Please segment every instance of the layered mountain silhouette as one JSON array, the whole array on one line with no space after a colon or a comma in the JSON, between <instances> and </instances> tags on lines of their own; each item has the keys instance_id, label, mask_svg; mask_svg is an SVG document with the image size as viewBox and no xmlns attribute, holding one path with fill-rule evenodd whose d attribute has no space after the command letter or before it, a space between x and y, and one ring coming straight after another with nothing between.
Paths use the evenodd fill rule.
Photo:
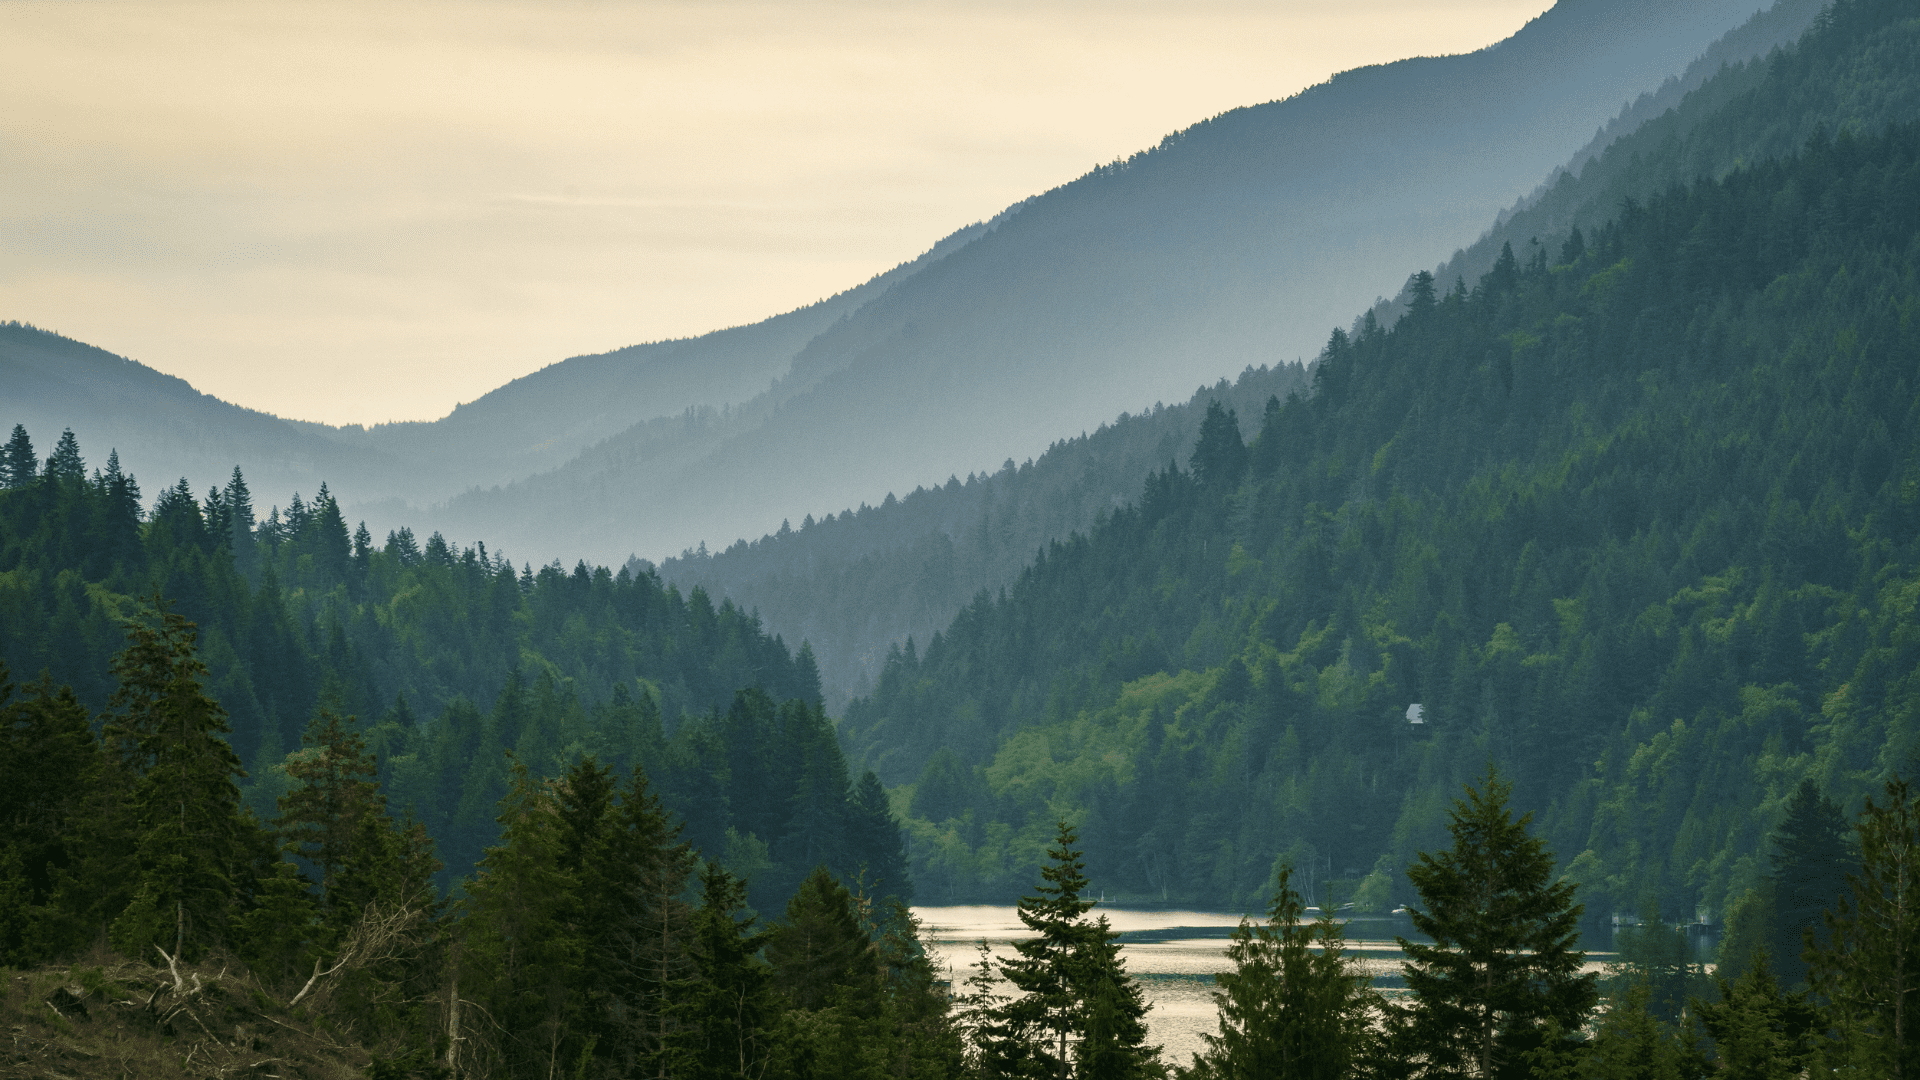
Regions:
<instances>
[{"instance_id":1,"label":"layered mountain silhouette","mask_svg":"<svg viewBox=\"0 0 1920 1080\"><path fill-rule=\"evenodd\" d=\"M1533 187L1628 101L1671 76L1761 6L1754 0L1564 0L1505 41L1470 55L1409 60L1345 73L1287 100L1227 112L951 236L919 259L826 301L752 326L565 361L503 387L435 422L346 429L288 422L219 404L172 383L157 399L139 389L163 376L19 326L0 336L0 362L9 384L4 422L25 422L42 443L72 425L88 447L119 446L127 466L153 482L183 474L204 487L239 462L266 500L329 480L349 511L379 529L402 522L490 540L526 558L650 556L764 531L779 520L856 504L1040 452L1057 439L1159 400L1182 400L1223 374L1312 357L1328 328L1401 285L1409 265L1433 265ZM83 392L59 369L84 352L91 360Z\"/></svg>"}]
</instances>

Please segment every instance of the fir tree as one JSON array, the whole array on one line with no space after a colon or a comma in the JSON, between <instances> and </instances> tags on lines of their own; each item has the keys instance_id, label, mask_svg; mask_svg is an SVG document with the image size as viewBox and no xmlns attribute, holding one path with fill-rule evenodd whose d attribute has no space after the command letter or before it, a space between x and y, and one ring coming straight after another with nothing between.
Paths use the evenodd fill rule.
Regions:
<instances>
[{"instance_id":1,"label":"fir tree","mask_svg":"<svg viewBox=\"0 0 1920 1080\"><path fill-rule=\"evenodd\" d=\"M1844 1042L1833 1050L1834 1064L1858 1075L1907 1080L1920 1076L1920 941L1920 804L1905 781L1896 777L1886 783L1884 804L1869 798L1856 827L1862 864L1848 891L1825 917L1831 938L1822 944L1807 936L1813 986L1834 1005Z\"/></svg>"},{"instance_id":2,"label":"fir tree","mask_svg":"<svg viewBox=\"0 0 1920 1080\"><path fill-rule=\"evenodd\" d=\"M1230 489L1237 486L1248 465L1248 454L1234 412L1215 400L1210 402L1202 423L1199 437L1190 459L1190 468L1196 480L1204 487Z\"/></svg>"},{"instance_id":3,"label":"fir tree","mask_svg":"<svg viewBox=\"0 0 1920 1080\"><path fill-rule=\"evenodd\" d=\"M196 628L156 599L146 618L127 623L128 647L113 663L119 684L103 734L109 752L130 784L126 791L127 823L135 847L130 904L112 919L114 945L130 955L149 955L159 946L177 959L184 948L190 955L223 940L231 913L264 853L263 835L242 812L236 779L245 775L229 743L226 713L202 688L207 673L195 650Z\"/></svg>"},{"instance_id":4,"label":"fir tree","mask_svg":"<svg viewBox=\"0 0 1920 1080\"><path fill-rule=\"evenodd\" d=\"M754 917L740 914L746 886L713 861L701 872L702 902L694 917L690 943L696 973L678 993L668 1075L687 1080L755 1080L765 1074L773 1053L773 1037L778 1009L767 966L756 956L769 939L766 932L753 930Z\"/></svg>"},{"instance_id":5,"label":"fir tree","mask_svg":"<svg viewBox=\"0 0 1920 1080\"><path fill-rule=\"evenodd\" d=\"M1811 780L1803 780L1789 801L1785 818L1772 838L1771 871L1766 882L1771 892L1772 922L1768 950L1781 983L1789 988L1806 985L1807 966L1802 954L1807 945L1802 938L1811 932L1816 944L1827 937L1822 915L1846 892L1848 875L1859 867L1849 826L1839 806L1821 793Z\"/></svg>"},{"instance_id":6,"label":"fir tree","mask_svg":"<svg viewBox=\"0 0 1920 1080\"><path fill-rule=\"evenodd\" d=\"M1085 917L1095 904L1083 896L1088 884L1075 830L1064 822L1060 822L1034 895L1023 896L1016 910L1023 924L1038 936L1012 943L1018 957L1000 965L1001 974L1022 994L1001 1006L993 1025L1004 1033L990 1047L987 1070L1008 1076L1025 1073L1062 1078L1077 1075L1076 1064L1085 1064L1101 1077L1154 1076L1158 1071L1157 1048L1145 1045L1144 1000L1118 960L1115 934L1103 918L1092 923Z\"/></svg>"},{"instance_id":7,"label":"fir tree","mask_svg":"<svg viewBox=\"0 0 1920 1080\"><path fill-rule=\"evenodd\" d=\"M1594 976L1579 974L1585 954L1576 948L1581 905L1574 902L1574 885L1553 882L1553 858L1542 840L1527 834L1531 814L1515 819L1507 806L1512 787L1492 770L1450 809L1452 848L1437 855L1423 853L1408 873L1423 906L1409 911L1414 927L1432 940L1430 944L1395 938L1406 956L1406 980L1414 996L1413 1037L1427 1077L1507 1075L1520 1066L1521 1056L1540 1043L1550 1021L1566 1031L1579 1028L1597 998Z\"/></svg>"},{"instance_id":8,"label":"fir tree","mask_svg":"<svg viewBox=\"0 0 1920 1080\"><path fill-rule=\"evenodd\" d=\"M908 871L904 841L899 823L893 814L890 801L877 775L868 769L854 787L847 805L847 835L848 859L855 871L864 871L865 890L877 899L896 898L904 902L912 902L913 885Z\"/></svg>"},{"instance_id":9,"label":"fir tree","mask_svg":"<svg viewBox=\"0 0 1920 1080\"><path fill-rule=\"evenodd\" d=\"M788 903L784 919L772 929L766 951L774 985L796 1009L819 1010L839 999L855 1012L869 1013L878 1008L878 973L873 945L858 918L852 894L822 865L805 878Z\"/></svg>"},{"instance_id":10,"label":"fir tree","mask_svg":"<svg viewBox=\"0 0 1920 1080\"><path fill-rule=\"evenodd\" d=\"M1370 1022L1380 1005L1367 977L1352 970L1344 953L1344 931L1327 910L1312 924L1302 922L1305 908L1300 894L1291 886L1292 867L1282 868L1266 922L1256 925L1243 918L1226 953L1235 970L1218 974L1213 998L1219 1011L1219 1034L1202 1034L1206 1047L1190 1068L1178 1071L1183 1080L1334 1080L1351 1075L1367 1048Z\"/></svg>"},{"instance_id":11,"label":"fir tree","mask_svg":"<svg viewBox=\"0 0 1920 1080\"><path fill-rule=\"evenodd\" d=\"M31 485L38 476L38 463L32 443L23 425L15 424L6 447L4 460L0 462L0 479L6 488L23 488Z\"/></svg>"},{"instance_id":12,"label":"fir tree","mask_svg":"<svg viewBox=\"0 0 1920 1080\"><path fill-rule=\"evenodd\" d=\"M1714 1044L1714 1054L1724 1075L1742 1080L1785 1080L1802 1075L1812 1057L1814 1033L1823 1025L1817 1010L1809 1003L1806 992L1784 992L1774 974L1773 966L1765 955L1755 955L1739 979L1716 978L1720 1000L1711 1002L1694 1001L1694 1008Z\"/></svg>"},{"instance_id":13,"label":"fir tree","mask_svg":"<svg viewBox=\"0 0 1920 1080\"><path fill-rule=\"evenodd\" d=\"M45 476L66 483L78 484L86 480L85 465L78 446L77 439L71 429L65 429L57 443L55 450L46 463Z\"/></svg>"}]
</instances>

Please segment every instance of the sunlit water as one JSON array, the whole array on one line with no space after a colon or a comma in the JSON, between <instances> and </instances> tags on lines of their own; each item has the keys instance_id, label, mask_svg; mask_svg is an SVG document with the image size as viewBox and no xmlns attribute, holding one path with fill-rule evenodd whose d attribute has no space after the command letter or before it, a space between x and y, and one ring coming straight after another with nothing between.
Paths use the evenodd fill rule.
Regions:
<instances>
[{"instance_id":1,"label":"sunlit water","mask_svg":"<svg viewBox=\"0 0 1920 1080\"><path fill-rule=\"evenodd\" d=\"M1162 1046L1167 1060L1185 1064L1203 1047L1200 1034L1217 1032L1217 1012L1211 997L1216 973L1233 969L1224 951L1241 916L1222 912L1130 909L1103 905L1096 908L1121 935L1122 955L1130 973L1141 981L1152 1008L1147 1019L1151 1040ZM996 958L1010 957L1012 940L1032 937L1011 906L916 906L925 936L958 992L977 958L977 942L987 940ZM1383 990L1398 988L1401 954L1390 938L1411 929L1388 918L1355 921L1348 926L1350 954ZM1585 970L1600 971L1605 956L1590 953Z\"/></svg>"}]
</instances>

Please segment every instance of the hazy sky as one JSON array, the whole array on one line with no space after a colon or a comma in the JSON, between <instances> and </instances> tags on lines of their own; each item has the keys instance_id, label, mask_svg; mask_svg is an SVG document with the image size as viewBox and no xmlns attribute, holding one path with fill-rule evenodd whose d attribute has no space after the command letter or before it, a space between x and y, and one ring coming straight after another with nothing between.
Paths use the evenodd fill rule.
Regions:
<instances>
[{"instance_id":1,"label":"hazy sky","mask_svg":"<svg viewBox=\"0 0 1920 1080\"><path fill-rule=\"evenodd\" d=\"M22 319L142 361L228 400L297 418L341 423L436 417L509 379L568 356L754 321L846 288L915 255L952 230L1231 107L1280 98L1347 68L1415 55L1469 51L1503 38L1550 5L1548 0L1324 0L994 3L929 0L320 3L0 2L0 319Z\"/></svg>"}]
</instances>

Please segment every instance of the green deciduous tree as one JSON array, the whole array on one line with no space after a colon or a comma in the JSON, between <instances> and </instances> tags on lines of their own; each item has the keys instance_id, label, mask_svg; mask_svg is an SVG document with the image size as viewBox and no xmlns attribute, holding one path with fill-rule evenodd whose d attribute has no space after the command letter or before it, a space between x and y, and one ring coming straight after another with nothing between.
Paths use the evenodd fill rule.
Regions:
<instances>
[{"instance_id":1,"label":"green deciduous tree","mask_svg":"<svg viewBox=\"0 0 1920 1080\"><path fill-rule=\"evenodd\" d=\"M1414 997L1412 1025L1423 1076L1510 1076L1522 1067L1522 1055L1541 1041L1550 1021L1569 1031L1580 1027L1598 996L1593 976L1579 974L1585 955L1576 947L1581 906L1574 902L1574 885L1553 880L1553 858L1542 840L1528 834L1531 814L1515 819L1507 806L1512 787L1492 769L1449 812L1453 847L1436 855L1424 853L1408 872L1422 903L1409 911L1415 928L1432 939L1430 944L1397 939L1406 956L1406 978Z\"/></svg>"}]
</instances>

